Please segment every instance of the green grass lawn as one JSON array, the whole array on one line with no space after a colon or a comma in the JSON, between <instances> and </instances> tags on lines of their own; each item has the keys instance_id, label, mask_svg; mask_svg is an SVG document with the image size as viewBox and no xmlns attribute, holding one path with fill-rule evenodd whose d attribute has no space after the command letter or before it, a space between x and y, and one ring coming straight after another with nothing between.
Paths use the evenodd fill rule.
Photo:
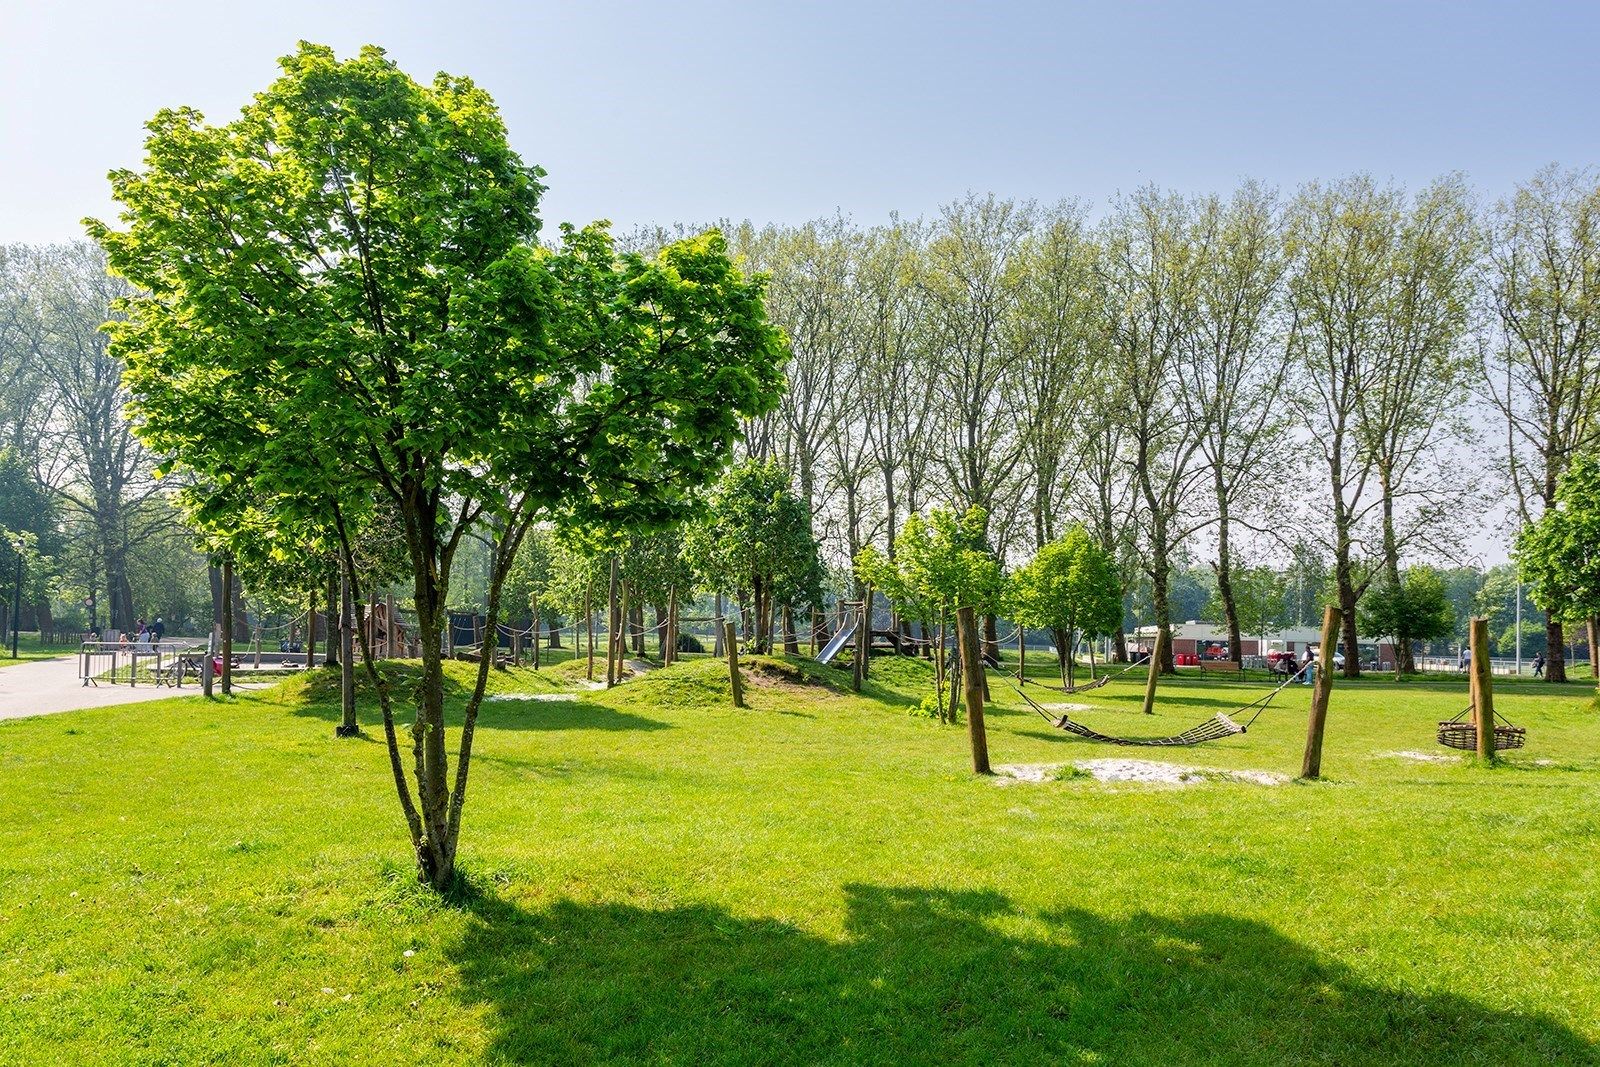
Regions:
<instances>
[{"instance_id":1,"label":"green grass lawn","mask_svg":"<svg viewBox=\"0 0 1600 1067\"><path fill-rule=\"evenodd\" d=\"M334 740L338 689L319 673L224 702L166 701L0 723L0 1063L659 1063L1532 1064L1600 1062L1600 717L1587 691L1522 682L1496 691L1500 710L1529 731L1529 745L1490 770L1433 744L1434 725L1466 704L1464 680L1335 685L1321 783L1110 784L1079 776L1035 783L970 775L965 731L909 716L929 680L925 664L877 659L864 696L841 692L846 673L802 664L748 670L751 709L732 710L721 665L700 659L602 691L484 705L461 852L466 884L450 901L416 888L375 711L363 706L366 739ZM988 739L997 765L1148 757L1202 768L1297 772L1309 690L1291 686L1245 735L1189 750L1099 747L1050 729L995 678ZM1174 733L1263 693L1266 684L1187 676L1163 685L1157 717L1141 716L1136 673L1100 691L1054 700L1094 704L1076 717L1107 733ZM577 680L577 664L492 674L497 693L557 693ZM457 698L470 673L451 665Z\"/></svg>"},{"instance_id":2,"label":"green grass lawn","mask_svg":"<svg viewBox=\"0 0 1600 1067\"><path fill-rule=\"evenodd\" d=\"M0 668L26 662L73 655L79 650L76 644L59 644L43 645L37 632L22 632L18 634L18 656L13 658L11 654L11 637L8 630L0 647Z\"/></svg>"}]
</instances>

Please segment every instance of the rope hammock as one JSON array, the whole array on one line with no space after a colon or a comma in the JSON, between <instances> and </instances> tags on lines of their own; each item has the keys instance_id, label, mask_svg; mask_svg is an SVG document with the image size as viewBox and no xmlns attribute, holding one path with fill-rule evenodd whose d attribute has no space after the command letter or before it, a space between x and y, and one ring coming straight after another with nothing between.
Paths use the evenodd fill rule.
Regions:
<instances>
[{"instance_id":1,"label":"rope hammock","mask_svg":"<svg viewBox=\"0 0 1600 1067\"><path fill-rule=\"evenodd\" d=\"M1119 677L1148 664L1150 658L1147 656L1128 665L1121 671L1103 674L1090 682L1076 685L1057 685L1026 678L1021 679L1026 684L1030 684L1060 692L1069 695L1091 691L1102 687Z\"/></svg>"},{"instance_id":2,"label":"rope hammock","mask_svg":"<svg viewBox=\"0 0 1600 1067\"><path fill-rule=\"evenodd\" d=\"M1061 714L1058 720L1007 676L1006 681L1041 718L1057 728L1095 742L1134 747L1186 747L1245 733L1273 699L1304 672L1304 667L1263 696L1229 714L1217 713L1207 720L1179 734L1158 738L1132 738L1103 734L1071 720L1067 714ZM1234 717L1252 711L1250 718L1241 725Z\"/></svg>"},{"instance_id":3,"label":"rope hammock","mask_svg":"<svg viewBox=\"0 0 1600 1067\"><path fill-rule=\"evenodd\" d=\"M1473 710L1471 703L1453 718L1439 723L1437 735L1438 743L1447 747L1470 751L1477 750L1477 724L1472 720L1463 721ZM1494 727L1493 747L1495 751L1522 748L1526 741L1526 729L1512 724L1496 711L1494 716L1501 722Z\"/></svg>"}]
</instances>

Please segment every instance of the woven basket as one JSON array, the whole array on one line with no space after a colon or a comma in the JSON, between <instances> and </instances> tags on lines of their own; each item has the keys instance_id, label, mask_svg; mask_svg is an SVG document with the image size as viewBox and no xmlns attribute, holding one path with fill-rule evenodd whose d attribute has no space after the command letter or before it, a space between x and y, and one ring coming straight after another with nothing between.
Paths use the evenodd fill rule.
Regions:
<instances>
[{"instance_id":1,"label":"woven basket","mask_svg":"<svg viewBox=\"0 0 1600 1067\"><path fill-rule=\"evenodd\" d=\"M1469 721L1448 721L1439 723L1437 738L1440 745L1474 752L1477 748L1477 725ZM1494 729L1494 747L1495 751L1522 748L1526 740L1526 728L1507 725L1497 725Z\"/></svg>"}]
</instances>

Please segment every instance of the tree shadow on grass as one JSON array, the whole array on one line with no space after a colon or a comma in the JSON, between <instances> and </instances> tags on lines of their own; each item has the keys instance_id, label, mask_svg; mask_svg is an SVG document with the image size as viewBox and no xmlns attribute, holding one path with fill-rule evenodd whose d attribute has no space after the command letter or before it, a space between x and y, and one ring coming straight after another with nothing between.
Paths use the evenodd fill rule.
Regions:
<instances>
[{"instance_id":1,"label":"tree shadow on grass","mask_svg":"<svg viewBox=\"0 0 1600 1067\"><path fill-rule=\"evenodd\" d=\"M1419 994L1375 985L1261 923L1216 913L1171 919L1147 914L1115 919L1074 908L1026 920L998 893L849 885L845 938L823 939L781 922L738 917L705 905L658 911L618 904L586 905L565 901L531 912L490 895L463 894L474 921L455 952L466 1000L490 1013L492 1062L822 1063L1022 1063L1191 1064L1396 1063L1432 1065L1595 1062L1596 1046L1549 1015L1497 1011L1450 994Z\"/></svg>"},{"instance_id":2,"label":"tree shadow on grass","mask_svg":"<svg viewBox=\"0 0 1600 1067\"><path fill-rule=\"evenodd\" d=\"M477 724L480 729L521 730L670 730L671 724L596 703L555 693L547 694L558 699L525 700L517 699L495 699L491 692L481 704ZM337 672L328 672L331 677L331 696L328 676L313 677L292 708L292 714L334 722L342 721ZM397 724L409 723L414 716L415 674L395 670L390 676L390 693ZM471 695L471 687L447 675L443 683L447 727L457 728L462 724L465 705ZM381 730L381 715L377 696L362 672L358 673L357 714L363 730Z\"/></svg>"}]
</instances>

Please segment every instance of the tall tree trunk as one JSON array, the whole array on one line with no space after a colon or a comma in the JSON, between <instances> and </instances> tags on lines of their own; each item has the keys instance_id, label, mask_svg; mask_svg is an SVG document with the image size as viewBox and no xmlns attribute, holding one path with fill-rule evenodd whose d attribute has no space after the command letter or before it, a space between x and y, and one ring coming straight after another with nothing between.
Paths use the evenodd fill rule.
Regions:
<instances>
[{"instance_id":1,"label":"tall tree trunk","mask_svg":"<svg viewBox=\"0 0 1600 1067\"><path fill-rule=\"evenodd\" d=\"M610 561L608 607L606 672L605 685L609 689L617 683L616 661L616 651L620 626L619 615L619 568L617 556L613 551Z\"/></svg>"},{"instance_id":2,"label":"tall tree trunk","mask_svg":"<svg viewBox=\"0 0 1600 1067\"><path fill-rule=\"evenodd\" d=\"M991 613L983 616L983 647L984 657L988 662L999 663L999 644L997 626L997 617Z\"/></svg>"},{"instance_id":3,"label":"tall tree trunk","mask_svg":"<svg viewBox=\"0 0 1600 1067\"><path fill-rule=\"evenodd\" d=\"M305 653L305 669L310 670L314 668L317 639L317 613L316 609L317 601L317 589L313 586L308 592L307 631L307 641Z\"/></svg>"},{"instance_id":4,"label":"tall tree trunk","mask_svg":"<svg viewBox=\"0 0 1600 1067\"><path fill-rule=\"evenodd\" d=\"M969 737L974 773L991 774L984 723L983 668L980 655L976 613L972 607L963 607L958 610L958 637L962 662L964 700L967 706Z\"/></svg>"},{"instance_id":5,"label":"tall tree trunk","mask_svg":"<svg viewBox=\"0 0 1600 1067\"><path fill-rule=\"evenodd\" d=\"M1172 637L1169 594L1170 567L1164 550L1158 550L1154 555L1150 571L1153 608L1158 636L1157 653L1157 670L1161 673L1176 674L1172 648Z\"/></svg>"},{"instance_id":6,"label":"tall tree trunk","mask_svg":"<svg viewBox=\"0 0 1600 1067\"><path fill-rule=\"evenodd\" d=\"M1214 567L1219 597L1222 601L1229 640L1230 660L1242 665L1242 636L1236 601L1231 581L1231 565L1230 522L1225 494L1219 487L1218 558Z\"/></svg>"},{"instance_id":7,"label":"tall tree trunk","mask_svg":"<svg viewBox=\"0 0 1600 1067\"><path fill-rule=\"evenodd\" d=\"M1547 620L1546 629L1546 654L1547 658L1545 676L1546 680L1551 682L1566 683L1567 679L1565 660L1565 638L1563 624L1558 620Z\"/></svg>"},{"instance_id":8,"label":"tall tree trunk","mask_svg":"<svg viewBox=\"0 0 1600 1067\"><path fill-rule=\"evenodd\" d=\"M1401 583L1398 540L1394 515L1394 499L1390 484L1390 476L1386 471L1380 470L1380 484L1382 495L1382 540L1383 564L1387 581L1398 590ZM1416 673L1409 634L1396 636L1395 653L1397 676Z\"/></svg>"},{"instance_id":9,"label":"tall tree trunk","mask_svg":"<svg viewBox=\"0 0 1600 1067\"><path fill-rule=\"evenodd\" d=\"M338 643L335 638L339 631L338 616L340 609L338 578L330 575L326 588L324 602L325 609L324 614L325 653L324 666L336 666L339 662ZM342 572L342 562L340 566Z\"/></svg>"},{"instance_id":10,"label":"tall tree trunk","mask_svg":"<svg viewBox=\"0 0 1600 1067\"><path fill-rule=\"evenodd\" d=\"M222 646L222 667L221 688L225 696L232 693L232 657L234 638L235 586L231 558L224 558L221 571L221 583L223 591Z\"/></svg>"},{"instance_id":11,"label":"tall tree trunk","mask_svg":"<svg viewBox=\"0 0 1600 1067\"><path fill-rule=\"evenodd\" d=\"M799 655L800 651L798 637L796 630L793 607L791 603L784 603L782 610L782 621L784 633L784 652L791 655Z\"/></svg>"},{"instance_id":12,"label":"tall tree trunk","mask_svg":"<svg viewBox=\"0 0 1600 1067\"><path fill-rule=\"evenodd\" d=\"M353 578L341 567L339 613L341 700L342 720L335 736L359 736L359 727L356 715L354 642L355 638L355 622L353 610Z\"/></svg>"}]
</instances>

